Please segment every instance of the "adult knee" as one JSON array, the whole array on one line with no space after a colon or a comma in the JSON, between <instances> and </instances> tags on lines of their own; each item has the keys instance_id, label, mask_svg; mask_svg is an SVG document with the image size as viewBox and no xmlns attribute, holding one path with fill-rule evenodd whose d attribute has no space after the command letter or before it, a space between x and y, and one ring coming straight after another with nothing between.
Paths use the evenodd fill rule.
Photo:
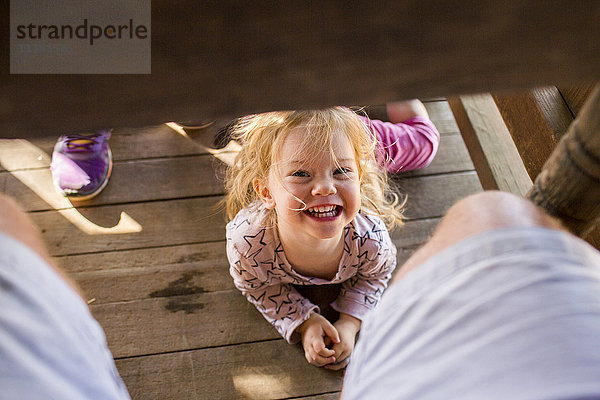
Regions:
<instances>
[{"instance_id":1,"label":"adult knee","mask_svg":"<svg viewBox=\"0 0 600 400\"><path fill-rule=\"evenodd\" d=\"M468 230L483 231L508 227L517 227L538 226L557 229L561 229L560 223L531 202L525 198L505 192L495 191L485 191L467 197L461 200L449 209L445 219L450 220L452 224Z\"/></svg>"},{"instance_id":2,"label":"adult knee","mask_svg":"<svg viewBox=\"0 0 600 400\"><path fill-rule=\"evenodd\" d=\"M557 229L561 229L560 224L542 210L526 199L508 193L496 191L486 191L466 197L450 208L428 243L418 250L402 267L394 279L395 282L400 279L410 271L420 265L429 258L450 246L472 236L496 229L514 227L538 226Z\"/></svg>"}]
</instances>

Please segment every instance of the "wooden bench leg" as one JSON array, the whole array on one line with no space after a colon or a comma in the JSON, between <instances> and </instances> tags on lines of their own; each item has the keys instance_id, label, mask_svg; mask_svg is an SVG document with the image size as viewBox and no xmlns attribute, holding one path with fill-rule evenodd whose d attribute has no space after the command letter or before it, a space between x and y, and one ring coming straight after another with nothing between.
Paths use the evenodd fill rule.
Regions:
<instances>
[{"instance_id":1,"label":"wooden bench leg","mask_svg":"<svg viewBox=\"0 0 600 400\"><path fill-rule=\"evenodd\" d=\"M534 185L526 196L534 202L539 205L552 215L558 217L571 231L579 236L585 236L594 227L600 216L600 84L594 90L584 105L579 115L571 124L566 134L561 140L536 179Z\"/></svg>"},{"instance_id":2,"label":"wooden bench leg","mask_svg":"<svg viewBox=\"0 0 600 400\"><path fill-rule=\"evenodd\" d=\"M527 172L520 155L491 94L477 94L472 95L449 98L448 102L477 172L482 186L485 190L500 190L523 196L528 192L532 185L532 181Z\"/></svg>"}]
</instances>

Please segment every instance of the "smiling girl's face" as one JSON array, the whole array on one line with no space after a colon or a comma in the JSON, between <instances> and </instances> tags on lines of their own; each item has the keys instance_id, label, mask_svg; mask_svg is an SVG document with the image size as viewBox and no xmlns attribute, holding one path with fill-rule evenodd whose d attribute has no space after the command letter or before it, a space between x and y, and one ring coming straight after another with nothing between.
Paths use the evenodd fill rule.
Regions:
<instances>
[{"instance_id":1,"label":"smiling girl's face","mask_svg":"<svg viewBox=\"0 0 600 400\"><path fill-rule=\"evenodd\" d=\"M281 236L311 239L328 239L342 236L344 227L354 219L361 205L360 186L357 164L352 146L345 135L339 132L334 132L331 139L333 155L330 151L319 151L315 154L303 154L299 149L304 145L302 140L306 133L306 128L297 127L289 133L283 144L276 164L271 169L266 183L259 183L257 189L261 198L267 209L272 209L276 211L278 228Z\"/></svg>"}]
</instances>

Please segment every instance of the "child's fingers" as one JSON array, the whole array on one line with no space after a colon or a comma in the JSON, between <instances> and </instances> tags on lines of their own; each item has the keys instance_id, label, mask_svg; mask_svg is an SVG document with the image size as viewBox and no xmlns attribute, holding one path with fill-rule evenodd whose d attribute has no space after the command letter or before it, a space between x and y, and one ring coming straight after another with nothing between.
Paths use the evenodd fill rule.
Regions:
<instances>
[{"instance_id":1,"label":"child's fingers","mask_svg":"<svg viewBox=\"0 0 600 400\"><path fill-rule=\"evenodd\" d=\"M332 370L339 370L345 368L348 364L350 360L350 358L349 357L344 360L335 363L331 363L324 366L324 368Z\"/></svg>"},{"instance_id":2,"label":"child's fingers","mask_svg":"<svg viewBox=\"0 0 600 400\"><path fill-rule=\"evenodd\" d=\"M337 361L339 362L347 357L349 354L346 347L344 343L340 343L333 346L332 349L335 352L334 355L335 356Z\"/></svg>"},{"instance_id":3,"label":"child's fingers","mask_svg":"<svg viewBox=\"0 0 600 400\"><path fill-rule=\"evenodd\" d=\"M335 351L335 352L334 356L336 360L335 364L338 365L350 359L350 355L351 355L353 349L350 347L345 343L339 343L341 344L334 345L332 349ZM348 363L346 362L347 363L343 365L345 366ZM339 369L341 368L336 368Z\"/></svg>"},{"instance_id":4,"label":"child's fingers","mask_svg":"<svg viewBox=\"0 0 600 400\"><path fill-rule=\"evenodd\" d=\"M330 363L335 362L335 356L334 358L335 350L326 348L324 342L321 340L317 340L312 343L311 358L316 362L322 365Z\"/></svg>"},{"instance_id":5,"label":"child's fingers","mask_svg":"<svg viewBox=\"0 0 600 400\"><path fill-rule=\"evenodd\" d=\"M322 366L334 363L335 362L335 358L333 356L329 357L324 357L314 354L316 355L309 355L306 357L308 362L313 365L321 367Z\"/></svg>"},{"instance_id":6,"label":"child's fingers","mask_svg":"<svg viewBox=\"0 0 600 400\"><path fill-rule=\"evenodd\" d=\"M321 356L326 357L334 356L335 354L335 350L327 348L323 342L319 342L321 343L315 343L315 345L313 346L315 353Z\"/></svg>"},{"instance_id":7,"label":"child's fingers","mask_svg":"<svg viewBox=\"0 0 600 400\"><path fill-rule=\"evenodd\" d=\"M319 335L311 338L309 344L306 348L306 355L307 361L311 364L319 366L334 362L335 360L334 356L335 352L331 349L326 348L322 337Z\"/></svg>"},{"instance_id":8,"label":"child's fingers","mask_svg":"<svg viewBox=\"0 0 600 400\"><path fill-rule=\"evenodd\" d=\"M333 342L334 343L340 343L340 339L339 334L337 330L329 321L324 321L327 322L322 325L322 328L326 336L328 336Z\"/></svg>"},{"instance_id":9,"label":"child's fingers","mask_svg":"<svg viewBox=\"0 0 600 400\"><path fill-rule=\"evenodd\" d=\"M309 350L305 351L305 356L308 362L313 365L320 366L318 367L335 362L335 357L332 356L334 355L326 356L322 356L317 353L314 349L307 349Z\"/></svg>"}]
</instances>

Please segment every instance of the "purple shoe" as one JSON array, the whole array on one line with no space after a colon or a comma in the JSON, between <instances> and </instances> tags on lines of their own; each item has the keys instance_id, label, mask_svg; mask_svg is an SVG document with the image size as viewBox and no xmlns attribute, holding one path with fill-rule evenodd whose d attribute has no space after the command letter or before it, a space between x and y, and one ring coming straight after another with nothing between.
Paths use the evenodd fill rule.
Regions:
<instances>
[{"instance_id":1,"label":"purple shoe","mask_svg":"<svg viewBox=\"0 0 600 400\"><path fill-rule=\"evenodd\" d=\"M108 141L111 135L110 131L100 131L96 133L72 134L64 135L59 138L54 148L50 169L52 174L54 186L60 194L71 199L79 201L88 200L100 193L107 184L112 170L112 156Z\"/></svg>"}]
</instances>

